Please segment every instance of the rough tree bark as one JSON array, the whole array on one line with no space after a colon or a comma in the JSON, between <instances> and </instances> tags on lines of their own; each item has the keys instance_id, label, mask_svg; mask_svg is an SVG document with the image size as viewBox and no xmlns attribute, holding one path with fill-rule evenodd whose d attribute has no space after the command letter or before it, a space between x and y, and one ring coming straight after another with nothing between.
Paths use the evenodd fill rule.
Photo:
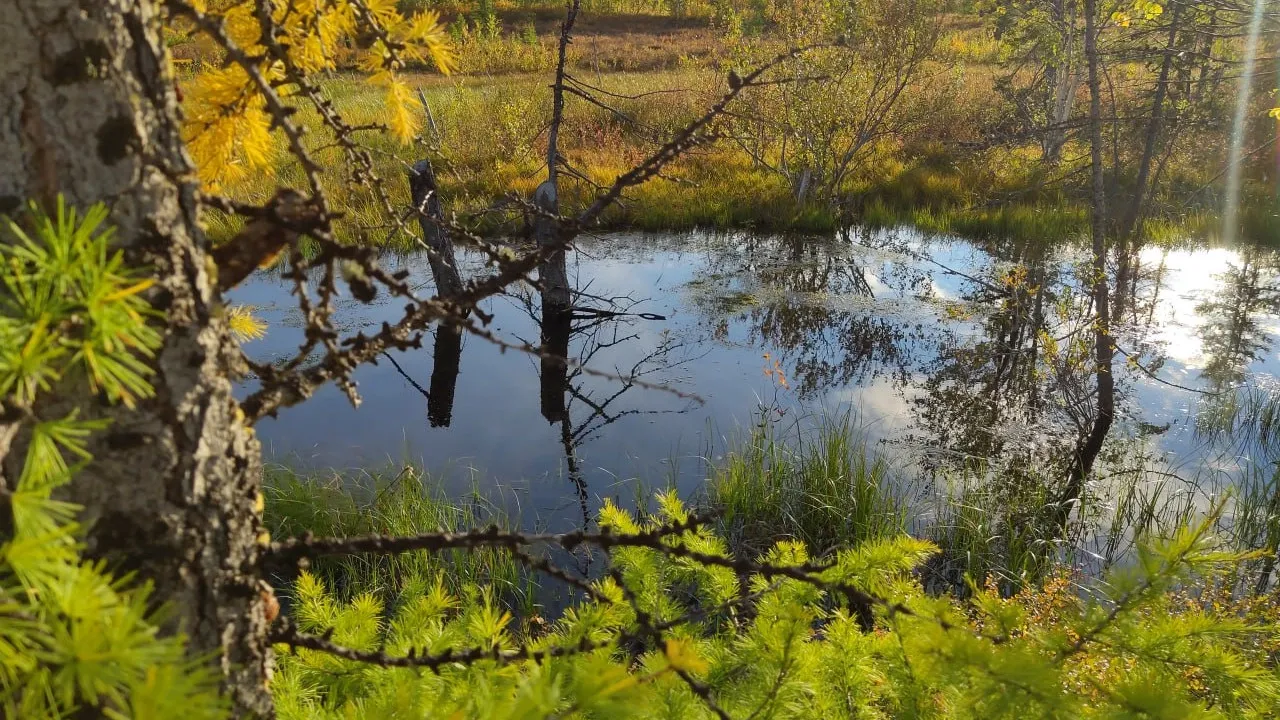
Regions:
<instances>
[{"instance_id":1,"label":"rough tree bark","mask_svg":"<svg viewBox=\"0 0 1280 720\"><path fill-rule=\"evenodd\" d=\"M438 192L438 186L432 165L427 159L416 162L409 172L409 182L413 206L417 214L424 241L429 250L429 261L439 296L446 298L456 297L461 292L463 284L457 265L453 244L441 225L444 215Z\"/></svg>"},{"instance_id":2,"label":"rough tree bark","mask_svg":"<svg viewBox=\"0 0 1280 720\"><path fill-rule=\"evenodd\" d=\"M540 293L544 307L549 307L555 311L568 313L571 303L571 295L567 275L567 259L565 250L561 248L552 250L539 266ZM559 243L561 230L560 223L552 217L558 214L558 201L556 181L552 179L541 183L534 193L533 202L542 213L535 221L535 234L539 248L551 247Z\"/></svg>"},{"instance_id":3,"label":"rough tree bark","mask_svg":"<svg viewBox=\"0 0 1280 720\"><path fill-rule=\"evenodd\" d=\"M1084 485L1102 448L1113 422L1115 413L1113 364L1114 344L1110 329L1109 292L1106 263L1106 192L1102 154L1101 84L1097 43L1097 15L1096 0L1084 0L1086 18L1085 43L1090 101L1089 131L1091 154L1091 187L1092 193L1091 232L1093 257L1091 283L1095 308L1095 329L1094 334L1097 393L1095 417L1089 433L1081 440L1069 468L1067 485L1060 501L1059 518L1064 523L1069 518L1071 507L1080 499Z\"/></svg>"},{"instance_id":4,"label":"rough tree bark","mask_svg":"<svg viewBox=\"0 0 1280 720\"><path fill-rule=\"evenodd\" d=\"M93 442L94 462L70 485L70 499L86 507L87 549L155 582L157 596L172 602L176 626L189 634L192 653L210 654L219 665L238 717L270 713L270 650L266 641L267 613L257 570L262 525L255 508L260 492L260 446L241 421L228 376L236 369L239 356L225 329L198 219L197 181L182 145L174 80L166 63L157 6L149 0L27 0L0 2L0 25L7 33L0 64L0 212L12 212L30 198L49 205L60 192L75 207L105 201L131 265L151 267L157 284L150 299L164 314L166 340L154 363L156 396L130 411L84 396L52 398L49 414L78 406L83 416L111 418L113 424ZM11 474L20 460L17 445L3 460Z\"/></svg>"}]
</instances>

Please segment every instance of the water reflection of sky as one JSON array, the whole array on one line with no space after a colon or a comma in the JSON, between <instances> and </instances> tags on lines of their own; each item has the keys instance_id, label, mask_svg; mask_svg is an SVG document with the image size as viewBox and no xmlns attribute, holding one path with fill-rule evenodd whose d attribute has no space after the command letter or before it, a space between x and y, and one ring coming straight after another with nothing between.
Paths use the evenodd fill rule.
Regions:
<instances>
[{"instance_id":1,"label":"water reflection of sky","mask_svg":"<svg viewBox=\"0 0 1280 720\"><path fill-rule=\"evenodd\" d=\"M1255 251L1240 252L1223 248L1166 251L1149 247L1142 254L1143 263L1154 271L1162 271L1160 294L1148 331L1149 337L1162 348L1166 361L1159 376L1182 385L1211 390L1223 390L1249 376L1277 375L1279 356L1272 340L1280 333L1280 316L1276 315L1278 283L1276 258L1273 252ZM1183 441L1170 451L1180 465L1195 461L1199 443L1193 438L1195 402L1187 402L1185 393L1167 392L1156 384L1143 384L1138 403L1148 415L1174 424L1173 436ZM1214 334L1229 338L1226 363L1235 365L1236 376L1226 379L1218 377L1224 373L1223 344L1210 341Z\"/></svg>"},{"instance_id":2,"label":"water reflection of sky","mask_svg":"<svg viewBox=\"0 0 1280 720\"><path fill-rule=\"evenodd\" d=\"M1170 378L1179 382L1196 380L1205 360L1199 331L1209 319L1195 310L1220 284L1219 276L1227 271L1237 254L1229 249L1218 248L1195 251L1180 250L1168 252L1155 248L1149 248L1143 252L1143 262L1149 265L1164 264L1167 274L1165 282L1167 287L1156 310L1154 340L1163 344L1170 362Z\"/></svg>"},{"instance_id":3,"label":"water reflection of sky","mask_svg":"<svg viewBox=\"0 0 1280 720\"><path fill-rule=\"evenodd\" d=\"M589 367L626 375L638 359L663 348L644 379L698 395L702 403L635 386L618 397L575 451L593 505L603 496L630 497L632 477L659 486L674 477L689 490L706 474L702 458L722 451L728 439L742 436L762 404L782 406L790 415L854 409L873 438L923 446L951 431L939 424L964 415L963 404L939 414L928 396L951 392L967 375L948 376L956 363L990 344L990 318L1001 302L988 293L993 279L1020 259L1003 247L989 253L957 238L929 238L909 230L852 232L832 240L730 236L617 235L583 241L569 272L590 295L642 301L630 310L664 315L666 320L624 320L604 327ZM355 374L364 403L356 410L331 386L307 403L262 421L258 428L269 458L306 465L344 467L420 460L455 487L511 488L524 513L553 518L575 503L569 484L561 429L540 414L539 362L470 336L464 342L450 426L430 427L424 397L387 361ZM1131 337L1147 349L1143 362L1164 358L1155 375L1183 386L1211 386L1205 338L1213 323L1239 321L1239 308L1218 302L1243 256L1233 250L1148 249L1141 254L1145 270L1138 295L1156 299ZM1126 422L1169 428L1148 441L1175 466L1193 465L1202 453L1192 423L1199 398L1130 370L1123 379ZM266 338L246 344L246 351L258 360L288 356L301 339L300 316L284 282L263 272L235 292L234 301L254 305L271 327ZM486 304L498 335L538 342L536 315L519 291ZM346 298L339 303L339 322L351 332L400 317L403 304L382 299L367 306ZM403 373L425 389L434 367L430 337L422 350L394 354ZM1275 374L1280 355L1272 345L1236 359L1240 372ZM1251 307L1251 332L1267 341L1280 332L1280 317L1265 303ZM617 380L579 375L574 389L598 402L620 389ZM1049 255L1050 280L1065 289L1075 282L1064 268L1079 255L1063 250ZM1256 253L1247 260L1266 269L1249 279L1274 287L1274 257ZM765 353L780 361L789 389L767 375ZM416 278L430 278L424 259L386 260L410 268ZM570 424L588 419L590 403L571 400Z\"/></svg>"}]
</instances>

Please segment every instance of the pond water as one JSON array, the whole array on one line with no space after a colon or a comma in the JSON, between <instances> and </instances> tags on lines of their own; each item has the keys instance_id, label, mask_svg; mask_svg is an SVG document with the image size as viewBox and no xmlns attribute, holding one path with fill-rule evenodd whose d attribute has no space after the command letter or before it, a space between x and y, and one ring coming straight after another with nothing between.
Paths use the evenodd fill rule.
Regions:
<instances>
[{"instance_id":1,"label":"pond water","mask_svg":"<svg viewBox=\"0 0 1280 720\"><path fill-rule=\"evenodd\" d=\"M351 468L420 461L456 492L474 488L500 495L527 518L552 527L575 524L605 497L634 497L637 479L651 487L673 482L685 492L695 492L711 460L763 421L783 424L851 412L871 442L907 470L925 472L981 458L997 463L1048 463L1072 444L1093 384L1073 342L1089 339L1079 273L1087 259L1083 249L1010 241L973 241L904 229L852 229L827 238L743 234L614 234L582 239L568 262L577 305L623 314L575 318L567 353L577 362L562 373L536 358L469 335L451 352L447 333L356 372L363 405L354 409L334 387L257 425L268 459L305 466ZM1268 249L1146 248L1140 253L1141 271L1128 291L1120 347L1136 361L1117 356L1121 411L1116 443L1176 473L1230 472L1242 459L1213 454L1196 431L1196 416L1209 397L1183 388L1217 391L1280 368L1273 340L1280 331L1280 259ZM266 338L246 343L245 352L259 361L291 356L301 341L301 318L287 282L264 270L234 292L231 301L253 305L270 326ZM520 286L484 304L497 334L517 342L540 343L538 295ZM345 296L339 303L337 320L349 332L399 318L404 303L381 298L369 306ZM431 275L424 256L385 258L383 265L407 268L429 293ZM478 259L461 254L464 274L482 271Z\"/></svg>"}]
</instances>

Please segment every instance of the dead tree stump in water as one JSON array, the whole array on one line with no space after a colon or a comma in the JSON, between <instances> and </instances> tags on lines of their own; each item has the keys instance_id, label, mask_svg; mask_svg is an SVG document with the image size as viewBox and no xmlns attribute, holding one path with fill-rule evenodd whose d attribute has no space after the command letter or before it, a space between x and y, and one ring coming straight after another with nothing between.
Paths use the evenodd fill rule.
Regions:
<instances>
[{"instance_id":1,"label":"dead tree stump in water","mask_svg":"<svg viewBox=\"0 0 1280 720\"><path fill-rule=\"evenodd\" d=\"M544 307L549 306L554 310L568 312L571 302L571 294L567 277L565 250L561 246L549 254L539 267L539 277ZM558 212L558 195L556 183L550 180L540 184L533 194L533 202L541 212L535 220L535 235L539 249L560 243L560 226L555 217Z\"/></svg>"},{"instance_id":2,"label":"dead tree stump in water","mask_svg":"<svg viewBox=\"0 0 1280 720\"><path fill-rule=\"evenodd\" d=\"M454 297L461 292L463 284L457 267L453 245L443 228L443 212L434 171L429 160L423 159L414 164L409 174L410 191L414 209L417 213L424 243L429 253L429 261L439 296L443 298Z\"/></svg>"},{"instance_id":3,"label":"dead tree stump in water","mask_svg":"<svg viewBox=\"0 0 1280 720\"><path fill-rule=\"evenodd\" d=\"M552 251L539 266L539 276L542 306L541 319L541 406L543 416L552 423L562 420L566 413L565 401L568 343L571 319L571 293L567 279L566 254L562 247ZM533 194L533 202L541 212L535 219L535 236L540 249L560 243L560 226L555 217L558 211L557 185L553 179L540 184Z\"/></svg>"},{"instance_id":4,"label":"dead tree stump in water","mask_svg":"<svg viewBox=\"0 0 1280 720\"><path fill-rule=\"evenodd\" d=\"M429 260L438 295L446 299L456 297L463 290L463 283L457 266L453 244L443 227L444 216L433 168L429 160L424 159L415 163L409 175L412 202L417 214L424 241L429 253ZM431 427L450 426L461 354L461 331L453 326L442 324L437 328L434 346L434 362L428 394L428 419Z\"/></svg>"}]
</instances>

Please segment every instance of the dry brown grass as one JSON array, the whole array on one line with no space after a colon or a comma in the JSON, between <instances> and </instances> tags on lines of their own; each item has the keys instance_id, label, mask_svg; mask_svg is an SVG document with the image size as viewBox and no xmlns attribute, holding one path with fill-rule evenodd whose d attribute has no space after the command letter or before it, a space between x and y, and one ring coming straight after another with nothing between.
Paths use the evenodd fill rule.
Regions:
<instances>
[{"instance_id":1,"label":"dry brown grass","mask_svg":"<svg viewBox=\"0 0 1280 720\"><path fill-rule=\"evenodd\" d=\"M578 73L645 72L714 65L724 50L721 34L704 20L674 18L652 15L632 15L584 13L576 23L573 43L569 51L570 70ZM457 48L461 71L469 74L501 74L553 70L563 9L501 10L498 14L498 37L464 37ZM537 42L532 48L527 40L530 27L536 32ZM456 29L460 21L456 14L446 20Z\"/></svg>"}]
</instances>

